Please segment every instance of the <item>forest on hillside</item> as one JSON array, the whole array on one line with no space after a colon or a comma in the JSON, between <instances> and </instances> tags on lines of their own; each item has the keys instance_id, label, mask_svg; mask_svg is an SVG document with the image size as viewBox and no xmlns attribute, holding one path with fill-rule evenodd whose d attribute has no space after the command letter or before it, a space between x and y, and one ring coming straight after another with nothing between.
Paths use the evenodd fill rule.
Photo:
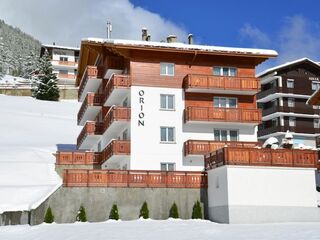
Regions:
<instances>
[{"instance_id":1,"label":"forest on hillside","mask_svg":"<svg viewBox=\"0 0 320 240\"><path fill-rule=\"evenodd\" d=\"M12 75L26 78L30 78L30 74L34 68L40 54L41 43L36 39L20 30L19 28L13 27L7 24L2 20L0 20L0 77L4 74L8 74Z\"/></svg>"}]
</instances>

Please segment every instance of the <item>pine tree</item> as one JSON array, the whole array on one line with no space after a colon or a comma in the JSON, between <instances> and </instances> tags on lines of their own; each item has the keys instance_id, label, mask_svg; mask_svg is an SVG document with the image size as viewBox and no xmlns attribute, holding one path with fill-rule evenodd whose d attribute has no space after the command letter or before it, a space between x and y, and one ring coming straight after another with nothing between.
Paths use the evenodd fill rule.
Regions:
<instances>
[{"instance_id":1,"label":"pine tree","mask_svg":"<svg viewBox=\"0 0 320 240\"><path fill-rule=\"evenodd\" d=\"M47 223L53 223L54 221L54 216L52 212L50 205L47 210L44 218L44 222Z\"/></svg>"},{"instance_id":2,"label":"pine tree","mask_svg":"<svg viewBox=\"0 0 320 240\"><path fill-rule=\"evenodd\" d=\"M149 212L147 202L145 201L142 206L140 210L140 213L139 218L142 217L145 219L148 219L149 217Z\"/></svg>"},{"instance_id":3,"label":"pine tree","mask_svg":"<svg viewBox=\"0 0 320 240\"><path fill-rule=\"evenodd\" d=\"M109 219L119 220L119 217L118 208L116 204L113 204L112 208L109 215Z\"/></svg>"},{"instance_id":4,"label":"pine tree","mask_svg":"<svg viewBox=\"0 0 320 240\"><path fill-rule=\"evenodd\" d=\"M76 217L76 221L83 222L87 222L86 213L85 209L83 205L81 205L77 215Z\"/></svg>"},{"instance_id":5,"label":"pine tree","mask_svg":"<svg viewBox=\"0 0 320 240\"><path fill-rule=\"evenodd\" d=\"M57 85L57 78L55 74L51 72L53 70L48 51L46 50L43 56L40 58L37 71L37 74L34 80L33 88L32 89L32 93L33 97L34 97L41 100L58 101L60 96L59 93L59 89Z\"/></svg>"},{"instance_id":6,"label":"pine tree","mask_svg":"<svg viewBox=\"0 0 320 240\"><path fill-rule=\"evenodd\" d=\"M179 215L177 206L175 202L174 202L171 208L170 207L169 217L172 218L179 218Z\"/></svg>"},{"instance_id":7,"label":"pine tree","mask_svg":"<svg viewBox=\"0 0 320 240\"><path fill-rule=\"evenodd\" d=\"M199 201L196 201L196 202L193 207L192 215L192 219L202 219L202 210L201 205Z\"/></svg>"}]
</instances>

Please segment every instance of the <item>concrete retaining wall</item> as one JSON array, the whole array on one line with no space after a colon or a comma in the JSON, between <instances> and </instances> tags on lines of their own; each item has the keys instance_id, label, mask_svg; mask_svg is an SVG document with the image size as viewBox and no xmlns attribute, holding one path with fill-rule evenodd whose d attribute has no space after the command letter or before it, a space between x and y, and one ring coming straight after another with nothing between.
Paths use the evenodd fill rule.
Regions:
<instances>
[{"instance_id":1,"label":"concrete retaining wall","mask_svg":"<svg viewBox=\"0 0 320 240\"><path fill-rule=\"evenodd\" d=\"M31 96L31 89L29 88L24 89L22 88L15 88L17 89L11 88L0 88L0 94L8 95L13 96ZM78 97L78 88L60 88L60 99L77 99Z\"/></svg>"},{"instance_id":2,"label":"concrete retaining wall","mask_svg":"<svg viewBox=\"0 0 320 240\"><path fill-rule=\"evenodd\" d=\"M50 206L55 217L55 222L60 223L70 223L75 222L76 216L81 204L85 207L88 221L95 222L104 221L108 219L111 208L115 202L118 207L121 220L132 220L138 218L140 209L144 201L147 201L151 219L167 219L169 215L169 211L174 201L177 204L180 216L180 218L187 219L191 218L192 210L194 203L198 200L202 202L203 209L206 205L207 197L206 189L189 189L167 188L123 188L87 187L69 187L67 188L61 187L36 209L29 212L18 212L12 213L6 212L0 215L0 225L29 224L33 225L42 223L47 209Z\"/></svg>"}]
</instances>

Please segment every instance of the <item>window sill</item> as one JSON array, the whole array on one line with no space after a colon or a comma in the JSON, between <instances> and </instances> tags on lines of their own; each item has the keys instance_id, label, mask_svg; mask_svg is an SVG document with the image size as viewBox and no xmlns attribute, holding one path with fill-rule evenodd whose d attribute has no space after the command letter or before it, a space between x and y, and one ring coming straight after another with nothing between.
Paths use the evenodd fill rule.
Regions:
<instances>
[{"instance_id":1,"label":"window sill","mask_svg":"<svg viewBox=\"0 0 320 240\"><path fill-rule=\"evenodd\" d=\"M168 142L160 141L160 144L176 144L175 140L174 142Z\"/></svg>"},{"instance_id":2,"label":"window sill","mask_svg":"<svg viewBox=\"0 0 320 240\"><path fill-rule=\"evenodd\" d=\"M169 109L161 108L158 110L163 111L176 111L176 109Z\"/></svg>"}]
</instances>

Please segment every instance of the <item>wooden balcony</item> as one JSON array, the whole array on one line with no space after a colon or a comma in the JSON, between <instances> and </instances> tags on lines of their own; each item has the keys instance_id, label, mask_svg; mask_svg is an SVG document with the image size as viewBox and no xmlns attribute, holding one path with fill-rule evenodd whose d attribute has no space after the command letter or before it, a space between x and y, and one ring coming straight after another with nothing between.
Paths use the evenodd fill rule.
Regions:
<instances>
[{"instance_id":1,"label":"wooden balcony","mask_svg":"<svg viewBox=\"0 0 320 240\"><path fill-rule=\"evenodd\" d=\"M141 171L109 170L69 170L65 169L63 177L63 183L64 187L124 187L131 188L129 187L138 188L207 188L207 172L182 172L176 171L172 172L160 171Z\"/></svg>"},{"instance_id":2,"label":"wooden balcony","mask_svg":"<svg viewBox=\"0 0 320 240\"><path fill-rule=\"evenodd\" d=\"M113 123L116 123L116 125L121 125L126 124L130 121L131 117L131 109L126 107L118 107L112 106L107 113L104 118L104 130L106 131L110 128ZM115 126L117 127L119 126Z\"/></svg>"},{"instance_id":3,"label":"wooden balcony","mask_svg":"<svg viewBox=\"0 0 320 240\"><path fill-rule=\"evenodd\" d=\"M104 94L88 93L87 94L81 106L77 116L78 124L78 125L82 125L87 121L93 121L97 115L101 108L103 103L104 98Z\"/></svg>"},{"instance_id":4,"label":"wooden balcony","mask_svg":"<svg viewBox=\"0 0 320 240\"><path fill-rule=\"evenodd\" d=\"M253 77L236 77L218 76L208 75L188 74L184 79L183 84L186 92L197 92L220 93L225 93L247 95L254 95L260 91L260 82L257 78Z\"/></svg>"},{"instance_id":5,"label":"wooden balcony","mask_svg":"<svg viewBox=\"0 0 320 240\"><path fill-rule=\"evenodd\" d=\"M185 156L190 155L204 155L209 153L214 152L219 149L225 147L236 147L247 148L251 148L263 145L259 142L250 142L230 141L216 141L196 140L189 140L184 143L184 152Z\"/></svg>"},{"instance_id":6,"label":"wooden balcony","mask_svg":"<svg viewBox=\"0 0 320 240\"><path fill-rule=\"evenodd\" d=\"M313 168L317 168L318 160L317 151L310 150L286 149L268 149L264 148L260 149L256 148L245 148L231 147L227 147L218 150L205 156L205 166L206 170L216 168L220 166L227 165L235 165L258 166L264 166L287 167Z\"/></svg>"},{"instance_id":7,"label":"wooden balcony","mask_svg":"<svg viewBox=\"0 0 320 240\"><path fill-rule=\"evenodd\" d=\"M232 108L225 108L203 107L187 107L185 110L185 122L195 121L196 122L225 122L248 123L261 123L261 110L257 109Z\"/></svg>"},{"instance_id":8,"label":"wooden balcony","mask_svg":"<svg viewBox=\"0 0 320 240\"><path fill-rule=\"evenodd\" d=\"M117 158L122 156L126 156L130 155L130 141L126 140L112 140L106 147L102 152L102 159L103 159L102 163L103 163L114 157Z\"/></svg>"},{"instance_id":9,"label":"wooden balcony","mask_svg":"<svg viewBox=\"0 0 320 240\"><path fill-rule=\"evenodd\" d=\"M53 65L58 65L74 67L76 66L77 62L71 61L65 61L55 60L51 60Z\"/></svg>"},{"instance_id":10,"label":"wooden balcony","mask_svg":"<svg viewBox=\"0 0 320 240\"><path fill-rule=\"evenodd\" d=\"M70 79L75 80L76 79L76 75L70 74L66 74L58 73L57 76L57 78L62 79Z\"/></svg>"},{"instance_id":11,"label":"wooden balcony","mask_svg":"<svg viewBox=\"0 0 320 240\"><path fill-rule=\"evenodd\" d=\"M100 138L103 133L104 128L103 127L103 123L97 122L91 121L93 122L86 122L86 124L84 126L77 139L77 145L78 149L91 149L92 145Z\"/></svg>"},{"instance_id":12,"label":"wooden balcony","mask_svg":"<svg viewBox=\"0 0 320 240\"><path fill-rule=\"evenodd\" d=\"M104 92L105 94L104 106L120 105L124 98L129 93L131 85L131 79L129 75L121 75L113 74L106 84Z\"/></svg>"},{"instance_id":13,"label":"wooden balcony","mask_svg":"<svg viewBox=\"0 0 320 240\"><path fill-rule=\"evenodd\" d=\"M90 152L86 151L87 152L80 152L62 151L58 151L56 154L56 164L59 165L100 165L102 161L102 157L101 153Z\"/></svg>"},{"instance_id":14,"label":"wooden balcony","mask_svg":"<svg viewBox=\"0 0 320 240\"><path fill-rule=\"evenodd\" d=\"M78 99L79 101L83 101L86 93L89 92L96 92L99 87L101 84L105 68L100 66L99 67L95 66L87 66L87 67L84 73L80 82L78 93Z\"/></svg>"}]
</instances>

